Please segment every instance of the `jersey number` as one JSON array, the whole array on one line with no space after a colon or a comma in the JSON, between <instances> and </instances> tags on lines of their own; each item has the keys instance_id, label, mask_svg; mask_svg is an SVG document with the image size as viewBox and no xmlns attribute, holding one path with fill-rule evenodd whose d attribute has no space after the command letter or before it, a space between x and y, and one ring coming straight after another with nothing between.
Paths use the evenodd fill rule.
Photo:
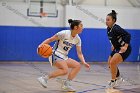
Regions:
<instances>
[{"instance_id":1,"label":"jersey number","mask_svg":"<svg viewBox=\"0 0 140 93\"><path fill-rule=\"evenodd\" d=\"M68 51L69 47L64 46L66 47L62 48L66 51Z\"/></svg>"}]
</instances>

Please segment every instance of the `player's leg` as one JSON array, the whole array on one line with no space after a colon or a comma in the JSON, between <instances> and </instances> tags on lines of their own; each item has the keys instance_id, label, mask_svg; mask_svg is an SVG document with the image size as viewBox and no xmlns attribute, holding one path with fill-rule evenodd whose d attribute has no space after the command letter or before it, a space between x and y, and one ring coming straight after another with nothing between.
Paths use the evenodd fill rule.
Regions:
<instances>
[{"instance_id":1,"label":"player's leg","mask_svg":"<svg viewBox=\"0 0 140 93\"><path fill-rule=\"evenodd\" d=\"M120 53L120 54L122 57L123 61L130 55L131 51L131 46L128 46L127 50L123 53ZM120 69L118 69L116 77L116 85L114 86L119 86L124 80L120 75L119 70Z\"/></svg>"},{"instance_id":2,"label":"player's leg","mask_svg":"<svg viewBox=\"0 0 140 93\"><path fill-rule=\"evenodd\" d=\"M67 80L63 81L62 87L64 90L71 91L77 91L72 87L71 82L76 76L80 70L81 66L80 63L79 63L76 61L70 58L67 60L66 61L68 68L71 68L71 70L69 74L68 73L68 77Z\"/></svg>"},{"instance_id":3,"label":"player's leg","mask_svg":"<svg viewBox=\"0 0 140 93\"><path fill-rule=\"evenodd\" d=\"M110 61L112 57L110 55L108 58L108 66L110 70Z\"/></svg>"},{"instance_id":4,"label":"player's leg","mask_svg":"<svg viewBox=\"0 0 140 93\"><path fill-rule=\"evenodd\" d=\"M50 73L48 77L50 78L48 79L54 78L58 76L62 76L68 74L68 68L67 64L65 60L61 61L58 61L53 65L58 69L56 70L51 73Z\"/></svg>"},{"instance_id":5,"label":"player's leg","mask_svg":"<svg viewBox=\"0 0 140 93\"><path fill-rule=\"evenodd\" d=\"M117 66L117 71L116 78L120 77L120 72L118 67Z\"/></svg>"},{"instance_id":6,"label":"player's leg","mask_svg":"<svg viewBox=\"0 0 140 93\"><path fill-rule=\"evenodd\" d=\"M65 60L60 60L62 61L55 61L54 65L52 66L54 66L58 69L56 70L51 73L44 76L38 78L38 80L43 87L46 88L47 86L47 81L52 78L54 78L58 76L66 75L68 72L68 68L67 64Z\"/></svg>"},{"instance_id":7,"label":"player's leg","mask_svg":"<svg viewBox=\"0 0 140 93\"><path fill-rule=\"evenodd\" d=\"M80 70L81 68L81 64L78 62L70 58L66 61L69 68L72 68L68 76L69 81L70 80L73 80L76 76Z\"/></svg>"},{"instance_id":8,"label":"player's leg","mask_svg":"<svg viewBox=\"0 0 140 93\"><path fill-rule=\"evenodd\" d=\"M120 72L118 67L117 66L117 71L116 78L119 78L120 76ZM112 58L113 57L109 56L108 61L108 66L110 70L110 61Z\"/></svg>"},{"instance_id":9,"label":"player's leg","mask_svg":"<svg viewBox=\"0 0 140 93\"><path fill-rule=\"evenodd\" d=\"M114 87L115 86L117 71L118 73L118 69L117 65L123 61L123 60L122 56L118 53L115 53L112 57L109 64L110 69L111 73L112 79L109 85L111 86L109 87Z\"/></svg>"}]
</instances>

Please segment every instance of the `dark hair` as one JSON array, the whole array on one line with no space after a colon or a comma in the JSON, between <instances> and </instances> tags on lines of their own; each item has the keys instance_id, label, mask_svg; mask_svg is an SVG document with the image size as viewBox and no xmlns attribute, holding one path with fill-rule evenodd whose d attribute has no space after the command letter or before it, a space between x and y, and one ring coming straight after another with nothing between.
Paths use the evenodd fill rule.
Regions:
<instances>
[{"instance_id":1,"label":"dark hair","mask_svg":"<svg viewBox=\"0 0 140 93\"><path fill-rule=\"evenodd\" d=\"M117 19L117 14L115 10L111 10L113 11L107 15L112 17L112 19L114 19L116 23Z\"/></svg>"},{"instance_id":2,"label":"dark hair","mask_svg":"<svg viewBox=\"0 0 140 93\"><path fill-rule=\"evenodd\" d=\"M75 20L69 19L68 22L70 25L70 27L73 31L74 27L74 26L78 26L81 22L80 20Z\"/></svg>"}]
</instances>

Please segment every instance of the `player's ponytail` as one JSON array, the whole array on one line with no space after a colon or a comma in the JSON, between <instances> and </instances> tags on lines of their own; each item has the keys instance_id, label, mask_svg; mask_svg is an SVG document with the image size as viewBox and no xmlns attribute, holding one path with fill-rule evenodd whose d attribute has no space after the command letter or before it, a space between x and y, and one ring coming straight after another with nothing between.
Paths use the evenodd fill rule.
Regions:
<instances>
[{"instance_id":1,"label":"player's ponytail","mask_svg":"<svg viewBox=\"0 0 140 93\"><path fill-rule=\"evenodd\" d=\"M115 10L111 10L113 11L107 15L112 17L112 19L114 19L116 23L117 19L117 14Z\"/></svg>"},{"instance_id":2,"label":"player's ponytail","mask_svg":"<svg viewBox=\"0 0 140 93\"><path fill-rule=\"evenodd\" d=\"M68 22L70 25L70 27L73 31L74 27L74 26L78 26L81 22L80 20L75 20L69 19Z\"/></svg>"},{"instance_id":3,"label":"player's ponytail","mask_svg":"<svg viewBox=\"0 0 140 93\"><path fill-rule=\"evenodd\" d=\"M71 19L69 19L68 22L70 24L74 21Z\"/></svg>"}]
</instances>

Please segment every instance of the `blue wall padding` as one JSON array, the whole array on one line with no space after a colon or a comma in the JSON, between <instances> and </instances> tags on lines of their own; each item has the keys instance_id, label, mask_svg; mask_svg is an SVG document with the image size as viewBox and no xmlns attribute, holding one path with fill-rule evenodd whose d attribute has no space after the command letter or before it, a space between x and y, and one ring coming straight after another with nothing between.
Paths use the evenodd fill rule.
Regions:
<instances>
[{"instance_id":1,"label":"blue wall padding","mask_svg":"<svg viewBox=\"0 0 140 93\"><path fill-rule=\"evenodd\" d=\"M59 31L60 31L68 28L60 27L34 27L8 26L0 26L0 61L48 61L48 59L41 58L41 57L37 55L36 50L38 45L45 39L50 37ZM86 61L91 62L96 61L100 62L103 61L107 61L108 57L110 53L110 44L107 37L106 30L107 29L85 28L80 36L82 40L82 45L83 53L85 57ZM137 58L139 54L140 40L140 30L127 29L129 30L126 30L130 33L131 33L132 38L131 42L132 46L133 49L131 54L127 60L125 61L139 61ZM70 52L69 57L73 58L77 60L78 60L76 52L74 47ZM55 43L51 43L52 46Z\"/></svg>"}]
</instances>

